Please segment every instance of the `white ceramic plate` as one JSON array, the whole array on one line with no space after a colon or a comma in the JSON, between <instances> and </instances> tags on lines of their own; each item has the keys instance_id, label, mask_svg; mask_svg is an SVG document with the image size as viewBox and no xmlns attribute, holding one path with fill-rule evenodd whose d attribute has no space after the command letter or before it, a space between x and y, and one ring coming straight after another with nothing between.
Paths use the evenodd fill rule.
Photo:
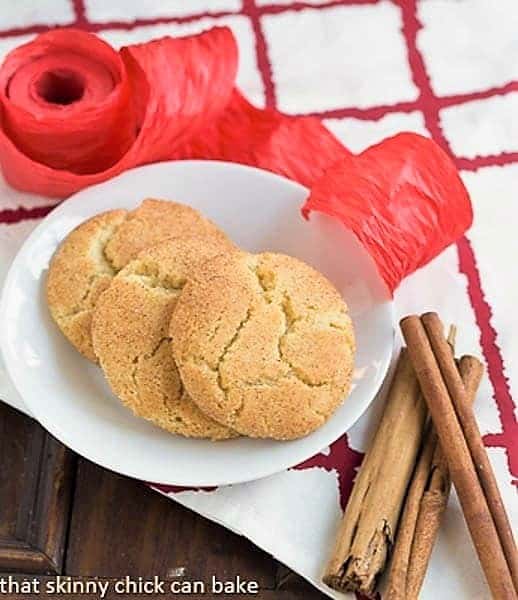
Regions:
<instances>
[{"instance_id":1,"label":"white ceramic plate","mask_svg":"<svg viewBox=\"0 0 518 600\"><path fill-rule=\"evenodd\" d=\"M322 450L353 425L373 399L381 384L389 363L393 345L392 304L371 259L355 238L334 220L314 213L308 223L301 217L300 208L308 193L305 188L291 181L261 170L228 163L203 161L178 161L147 166L129 171L109 181L82 191L63 203L44 219L28 238L15 259L7 276L0 308L1 344L8 372L29 410L52 435L83 456L105 467L126 475L156 483L189 486L209 486L242 482L263 477L297 464ZM45 303L44 284L49 261L57 246L73 227L96 213L115 208L135 208L145 196L174 199L199 209L227 232L234 241L249 251L273 250L296 256L323 272L337 287L349 305L354 323L358 346L353 390L342 406L322 428L300 440L285 442L244 438L216 443L173 436L134 416L120 404L111 392L100 370L79 355L60 333L52 321Z\"/></svg>"}]
</instances>

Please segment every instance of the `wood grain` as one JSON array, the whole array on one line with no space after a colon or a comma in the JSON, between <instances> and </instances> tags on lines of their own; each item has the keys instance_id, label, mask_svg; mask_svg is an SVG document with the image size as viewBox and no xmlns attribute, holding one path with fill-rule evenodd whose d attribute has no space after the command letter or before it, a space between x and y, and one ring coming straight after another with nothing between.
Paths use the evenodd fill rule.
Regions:
<instances>
[{"instance_id":1,"label":"wood grain","mask_svg":"<svg viewBox=\"0 0 518 600\"><path fill-rule=\"evenodd\" d=\"M74 455L49 435L37 423L1 403L0 411L0 499L0 569L33 573L61 573L69 520L70 502L74 478Z\"/></svg>"},{"instance_id":2,"label":"wood grain","mask_svg":"<svg viewBox=\"0 0 518 600\"><path fill-rule=\"evenodd\" d=\"M196 514L134 480L117 475L74 455L45 432L36 422L0 402L0 577L12 575L19 579L36 577L43 585L49 578L42 574L65 574L81 579L94 577L113 581L126 575L170 579L181 572L186 580L209 581L213 573L221 580L242 579L258 581L260 592L256 597L266 600L324 600L324 596L304 580L244 538ZM107 597L113 600L140 600L151 596L112 594ZM20 600L37 596L17 594L8 596L13 600ZM251 598L239 595L217 595L221 598ZM70 595L69 600L83 600L86 596ZM194 600L212 596L188 596Z\"/></svg>"},{"instance_id":3,"label":"wood grain","mask_svg":"<svg viewBox=\"0 0 518 600\"><path fill-rule=\"evenodd\" d=\"M75 575L98 575L104 577L118 577L133 573L145 576L159 575L164 578L182 568L189 579L206 579L214 573L227 577L239 574L258 581L261 587L274 588L277 562L243 538L216 524L205 519L141 484L98 467L87 461L79 459L77 482L66 567L68 573Z\"/></svg>"}]
</instances>

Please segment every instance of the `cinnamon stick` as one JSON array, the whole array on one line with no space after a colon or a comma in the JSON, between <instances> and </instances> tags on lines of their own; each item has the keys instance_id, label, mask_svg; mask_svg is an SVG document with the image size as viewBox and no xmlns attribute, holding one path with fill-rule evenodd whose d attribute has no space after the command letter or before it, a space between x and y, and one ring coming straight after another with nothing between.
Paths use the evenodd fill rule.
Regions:
<instances>
[{"instance_id":1,"label":"cinnamon stick","mask_svg":"<svg viewBox=\"0 0 518 600\"><path fill-rule=\"evenodd\" d=\"M429 482L422 499L420 510L416 525L414 541L410 561L408 568L407 591L409 600L418 597L423 582L444 511L446 508L451 488L451 481L446 458L435 433L436 446L431 466L431 474ZM459 369L466 391L467 396L473 403L483 374L483 365L476 357L465 355L459 361Z\"/></svg>"},{"instance_id":2,"label":"cinnamon stick","mask_svg":"<svg viewBox=\"0 0 518 600\"><path fill-rule=\"evenodd\" d=\"M411 482L399 527L387 584L387 590L384 596L387 600L417 600L425 575L438 532L441 520L449 498L451 483L446 461L432 424L430 422L425 438L419 459ZM483 372L482 363L474 356L463 356L457 364L469 400L473 403ZM448 344L453 345L449 335Z\"/></svg>"},{"instance_id":3,"label":"cinnamon stick","mask_svg":"<svg viewBox=\"0 0 518 600\"><path fill-rule=\"evenodd\" d=\"M422 322L416 315L402 319L400 325L408 348L408 352L428 407L444 453L446 457L452 480L456 488L465 518L481 564L494 597L500 600L517 600L510 572L494 522L476 472L470 452L451 397L438 364L439 357L435 355ZM458 374L451 352L446 343L447 351L440 354L441 364L451 361L458 378ZM464 388L462 384L453 390L461 397L464 407L468 405ZM450 368L448 374L452 377Z\"/></svg>"},{"instance_id":4,"label":"cinnamon stick","mask_svg":"<svg viewBox=\"0 0 518 600\"><path fill-rule=\"evenodd\" d=\"M470 452L484 494L492 517L513 582L517 596L518 594L518 554L511 527L492 467L489 460L471 405L467 397L461 378L453 360L444 339L442 323L436 313L425 313L421 319L440 368L442 376L450 394Z\"/></svg>"},{"instance_id":5,"label":"cinnamon stick","mask_svg":"<svg viewBox=\"0 0 518 600\"><path fill-rule=\"evenodd\" d=\"M412 559L412 551L419 512L425 488L430 476L431 464L437 444L437 438L432 426L429 422L421 451L408 490L402 515L398 527L395 545L393 550L385 597L389 600L407 600L407 583L409 571L409 565ZM451 326L449 331L448 342L453 353L456 334L456 326Z\"/></svg>"},{"instance_id":6,"label":"cinnamon stick","mask_svg":"<svg viewBox=\"0 0 518 600\"><path fill-rule=\"evenodd\" d=\"M385 596L389 600L406 600L408 596L408 583L410 572L410 562L416 562L413 551L415 547L421 540L416 539L416 531L423 501L432 468L432 463L438 446L437 437L432 425L429 421L420 453L407 494L402 516L399 524L388 577ZM448 343L454 355L455 349L456 327L452 325L449 330ZM412 568L423 567L426 572L427 560L425 566L420 562ZM421 535L428 533L428 529L422 529ZM435 519L426 519L426 526ZM428 508L434 508L439 504L435 502ZM429 516L435 516L435 512Z\"/></svg>"},{"instance_id":7,"label":"cinnamon stick","mask_svg":"<svg viewBox=\"0 0 518 600\"><path fill-rule=\"evenodd\" d=\"M426 415L426 408L419 390L419 385L405 349L401 353L387 398L383 415L371 446L365 457L348 502L340 525L332 555L322 580L332 588L342 591L357 591L367 596L373 593L377 579L385 566L388 554L392 545L405 495L421 442Z\"/></svg>"},{"instance_id":8,"label":"cinnamon stick","mask_svg":"<svg viewBox=\"0 0 518 600\"><path fill-rule=\"evenodd\" d=\"M390 569L386 592L384 596L388 600L408 600L407 583L416 526L422 500L430 473L431 464L435 448L436 437L433 427L428 426L423 447L416 466L408 492L402 516L398 528Z\"/></svg>"}]
</instances>

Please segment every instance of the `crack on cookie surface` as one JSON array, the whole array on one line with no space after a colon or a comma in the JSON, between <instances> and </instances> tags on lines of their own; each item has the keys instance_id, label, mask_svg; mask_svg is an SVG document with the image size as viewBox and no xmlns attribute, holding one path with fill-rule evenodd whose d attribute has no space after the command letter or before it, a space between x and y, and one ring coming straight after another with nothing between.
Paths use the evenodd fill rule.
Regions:
<instances>
[{"instance_id":1,"label":"crack on cookie surface","mask_svg":"<svg viewBox=\"0 0 518 600\"><path fill-rule=\"evenodd\" d=\"M101 302L102 306L121 306L114 319L110 319L110 312L100 313L112 341L122 339L123 356L121 361L122 373L118 381L115 371L116 393L136 415L144 418L169 431L190 437L207 438L217 440L235 437L239 434L212 419L198 408L183 385L173 354L173 341L175 334L169 331L169 324L176 302L194 268L195 260L200 260L206 255L220 247L208 239L210 245L202 248L197 247L198 236L191 241L186 235L187 241L178 247L175 239L165 244L173 244L171 248L158 246L140 254L121 270L110 287L111 293ZM115 360L108 370L110 375L119 367ZM109 353L109 340L105 334L104 352ZM121 327L123 332L122 338L115 337L115 332Z\"/></svg>"},{"instance_id":2,"label":"crack on cookie surface","mask_svg":"<svg viewBox=\"0 0 518 600\"><path fill-rule=\"evenodd\" d=\"M289 367L290 371L286 376L281 377L278 381L283 379L292 375L306 386L314 388L324 388L330 386L332 382L314 383L304 374L303 370L297 367L288 358L282 349L283 342L291 332L296 323L310 320L310 314L319 314L319 310L318 306L311 304L304 307L304 312L298 315L291 297L289 293L286 289L282 290L282 295L280 295L280 291L277 286L277 276L274 270L269 269L254 257L254 260L248 265L250 270L255 276L263 297L268 304L274 304L282 312L285 324L284 329L278 340L278 351L279 359ZM337 329L347 333L346 328L338 323L330 321L325 326ZM260 380L258 384L264 383Z\"/></svg>"},{"instance_id":3,"label":"crack on cookie surface","mask_svg":"<svg viewBox=\"0 0 518 600\"><path fill-rule=\"evenodd\" d=\"M174 408L174 403L193 402L186 390L180 377L178 375L178 387L176 400L163 393L160 398L160 410L154 410L154 414L143 418L171 432L183 435L194 435L201 438L208 438L216 441L238 437L239 433L233 432L223 425L215 421L211 424L208 419L201 424L197 422L197 416L186 413L179 415ZM163 345L172 343L172 336L163 336L149 352L134 357L131 376L138 402L142 400L138 377L138 372L143 361L152 359L161 349ZM143 417L141 412L134 406L129 406L137 416ZM173 359L171 367L177 368Z\"/></svg>"},{"instance_id":4,"label":"crack on cookie surface","mask_svg":"<svg viewBox=\"0 0 518 600\"><path fill-rule=\"evenodd\" d=\"M303 370L290 361L282 347L284 341L291 332L296 323L312 320L312 315L318 312L318 307L314 305L306 306L303 313L297 313L290 295L286 290L280 295L276 285L275 273L260 268L256 263L248 268L255 276L263 299L266 303L275 305L281 312L284 320L284 329L277 340L277 351L279 360L286 364L289 370L286 374L276 378L264 377L251 381L242 380L238 382L240 388L268 388L273 389L286 380L295 379L307 387L314 389L330 389L333 381L327 381L320 383L314 383L305 374ZM240 323L234 334L218 359L215 368L211 367L207 361L202 361L206 367L216 374L216 383L227 401L230 386L224 385L222 377L222 368L229 353L238 340L240 333L244 327L253 317L253 311L248 308L246 316ZM239 406L233 410L229 417L230 426L234 425L244 407L244 399L242 399ZM335 315L329 315L328 319L323 318L328 326L346 332L346 327L330 319L336 319ZM310 405L306 407L321 419L325 419L326 415L315 407ZM221 316L216 325L215 330L209 337L209 341L213 340L217 332ZM220 410L222 405L218 403ZM338 313L341 317L343 313ZM344 311L343 316L347 315Z\"/></svg>"},{"instance_id":5,"label":"crack on cookie surface","mask_svg":"<svg viewBox=\"0 0 518 600\"><path fill-rule=\"evenodd\" d=\"M80 315L91 311L91 307L80 307L78 306L73 309L75 310L65 313L55 314L55 320L64 325L70 324L76 317Z\"/></svg>"},{"instance_id":6,"label":"crack on cookie surface","mask_svg":"<svg viewBox=\"0 0 518 600\"><path fill-rule=\"evenodd\" d=\"M105 254L105 249L110 240L125 220L125 218L118 224L109 224L101 227L98 235L93 241L89 249L89 255L94 265L95 272L90 275L85 291L77 304L67 311L56 315L56 319L58 319L65 324L71 321L78 315L92 310L93 306L88 305L89 300L92 293L95 289L95 283L100 279L104 277L112 278L117 274L117 270Z\"/></svg>"},{"instance_id":7,"label":"crack on cookie surface","mask_svg":"<svg viewBox=\"0 0 518 600\"><path fill-rule=\"evenodd\" d=\"M274 257L249 255L238 259L235 265L224 265L221 272L225 277L229 269L230 290L223 286L217 290L228 298L220 305L216 297L214 310L208 310L201 329L193 327L178 354L181 369L188 366L185 372L186 382L201 407L218 420L253 437L277 437L287 439L297 430L302 436L306 427L312 430L327 419L343 398L348 388L349 364L348 352L355 344L347 309L336 290L329 290L326 281L311 281L311 273L293 271L289 261L283 262ZM204 294L215 287L201 281L188 308L205 302ZM287 416L283 416L284 402L288 407ZM187 316L196 318L187 310ZM222 340L222 322L225 326Z\"/></svg>"},{"instance_id":8,"label":"crack on cookie surface","mask_svg":"<svg viewBox=\"0 0 518 600\"><path fill-rule=\"evenodd\" d=\"M141 399L140 386L137 380L138 371L143 361L151 359L157 354L164 343L170 343L173 339L169 336L163 336L150 351L141 355L137 355L132 359L133 367L131 373L131 378L134 386L136 397L139 402ZM173 413L167 405L167 400L166 396L162 396L162 402L163 408L171 419ZM180 379L180 391L179 395L182 396L184 391L183 384Z\"/></svg>"},{"instance_id":9,"label":"crack on cookie surface","mask_svg":"<svg viewBox=\"0 0 518 600\"><path fill-rule=\"evenodd\" d=\"M281 348L284 341L290 333L296 323L306 320L304 316L295 317L292 309L291 300L288 293L285 291L283 299L278 305L284 317L284 330L278 340L278 349L279 359L288 366L290 370L286 377L292 376L308 387L315 388L325 388L330 386L331 382L325 382L317 384L310 381L300 368L296 367L288 358Z\"/></svg>"},{"instance_id":10,"label":"crack on cookie surface","mask_svg":"<svg viewBox=\"0 0 518 600\"><path fill-rule=\"evenodd\" d=\"M151 350L150 352L145 353L141 355L137 355L133 358L132 363L134 366L132 370L131 377L135 387L136 391L137 397L139 397L139 387L138 383L136 379L137 372L140 365L141 361L149 359L154 357L160 349L162 345L166 342L170 343L173 339L169 336L163 336ZM183 391L183 385L181 382L181 391Z\"/></svg>"},{"instance_id":11,"label":"crack on cookie surface","mask_svg":"<svg viewBox=\"0 0 518 600\"><path fill-rule=\"evenodd\" d=\"M175 277L172 275L163 276L160 272L160 266L157 262L146 259L136 259L130 263L121 273L126 279L131 280L138 281L148 288L160 288L167 292L175 291L176 292L181 292L187 281L187 277Z\"/></svg>"},{"instance_id":12,"label":"crack on cookie surface","mask_svg":"<svg viewBox=\"0 0 518 600\"><path fill-rule=\"evenodd\" d=\"M163 336L159 341L151 351L151 352L144 355L144 358L151 358L155 356L163 344L166 342L170 343L173 339L169 336Z\"/></svg>"},{"instance_id":13,"label":"crack on cookie surface","mask_svg":"<svg viewBox=\"0 0 518 600\"><path fill-rule=\"evenodd\" d=\"M228 401L228 394L229 388L223 384L222 374L221 370L224 364L226 357L238 340L241 332L247 323L251 320L252 310L249 306L246 313L246 316L242 319L230 341L224 346L223 351L217 360L217 364L216 368L217 374L216 380L218 386L224 395L225 401ZM234 423L237 417L243 409L244 403L242 399L240 406L232 412L229 418L231 424Z\"/></svg>"},{"instance_id":14,"label":"crack on cookie surface","mask_svg":"<svg viewBox=\"0 0 518 600\"><path fill-rule=\"evenodd\" d=\"M224 401L227 402L228 398L229 386L224 385L221 370L224 364L225 359L233 347L238 341L241 331L250 320L252 315L252 309L248 308L245 316L240 322L230 340L225 344L221 353L212 366L206 358L200 357L192 359L192 363L203 369L210 371L215 377L215 383L224 396ZM228 424L231 428L237 416L243 408L243 400L240 405L230 414ZM220 317L214 330L208 338L212 341L217 333L218 325L221 321ZM221 402L217 402L218 408L222 409L224 408Z\"/></svg>"},{"instance_id":15,"label":"crack on cookie surface","mask_svg":"<svg viewBox=\"0 0 518 600\"><path fill-rule=\"evenodd\" d=\"M266 302L270 304L273 299L272 294L275 290L276 280L275 272L265 270L255 256L254 259L248 266L250 270L255 276L259 290Z\"/></svg>"},{"instance_id":16,"label":"crack on cookie surface","mask_svg":"<svg viewBox=\"0 0 518 600\"><path fill-rule=\"evenodd\" d=\"M138 283L149 289L159 290L167 294L171 295L178 296L184 286L179 287L171 285L161 279L146 275L131 274L126 276L125 279L131 281Z\"/></svg>"},{"instance_id":17,"label":"crack on cookie surface","mask_svg":"<svg viewBox=\"0 0 518 600\"><path fill-rule=\"evenodd\" d=\"M284 329L278 339L277 346L279 360L285 363L289 369L288 373L279 377L262 377L253 381L239 381L239 387L243 389L248 388L265 388L274 389L285 381L296 379L305 386L314 389L328 389L333 385L330 381L315 383L309 380L302 370L298 368L288 358L282 350L283 341L290 333L295 324L308 319L308 315L297 315L288 292L284 291L281 303L276 301L275 306L281 311L284 318ZM253 311L249 308L246 316L240 323L236 331L218 359L216 367L212 368L205 362L206 366L216 374L216 383L227 402L230 386L223 384L222 373L222 368L229 353L238 340L240 333L245 326L253 317ZM246 402L242 396L240 403L229 415L228 423L232 428L240 417ZM305 407L324 422L327 417L325 413L324 413L310 403ZM264 416L266 431L268 428L267 417ZM275 292L275 288L269 288L268 292ZM272 303L274 298L270 297L267 302ZM219 403L219 409L223 408Z\"/></svg>"},{"instance_id":18,"label":"crack on cookie surface","mask_svg":"<svg viewBox=\"0 0 518 600\"><path fill-rule=\"evenodd\" d=\"M99 240L97 240L98 244L94 245L93 249L97 260L97 264L102 267L101 270L106 273L115 276L120 269L115 266L106 253L106 248L112 238L127 219L127 214L119 224L108 227L103 230Z\"/></svg>"}]
</instances>

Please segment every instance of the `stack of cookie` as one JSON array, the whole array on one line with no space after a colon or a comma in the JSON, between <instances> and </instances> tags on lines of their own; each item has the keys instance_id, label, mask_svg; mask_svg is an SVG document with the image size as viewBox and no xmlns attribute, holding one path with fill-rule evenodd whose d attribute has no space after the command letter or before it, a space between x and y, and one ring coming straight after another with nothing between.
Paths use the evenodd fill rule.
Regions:
<instances>
[{"instance_id":1,"label":"stack of cookie","mask_svg":"<svg viewBox=\"0 0 518 600\"><path fill-rule=\"evenodd\" d=\"M323 424L343 401L350 388L355 346L352 324L343 300L327 278L295 258L275 253L250 254L240 250L217 227L197 211L180 203L148 199L133 211L115 210L103 213L79 225L64 240L51 261L47 282L47 298L51 315L65 336L86 358L99 363L115 395L136 414L173 433L195 438L226 439L242 435L283 440L303 437Z\"/></svg>"}]
</instances>

